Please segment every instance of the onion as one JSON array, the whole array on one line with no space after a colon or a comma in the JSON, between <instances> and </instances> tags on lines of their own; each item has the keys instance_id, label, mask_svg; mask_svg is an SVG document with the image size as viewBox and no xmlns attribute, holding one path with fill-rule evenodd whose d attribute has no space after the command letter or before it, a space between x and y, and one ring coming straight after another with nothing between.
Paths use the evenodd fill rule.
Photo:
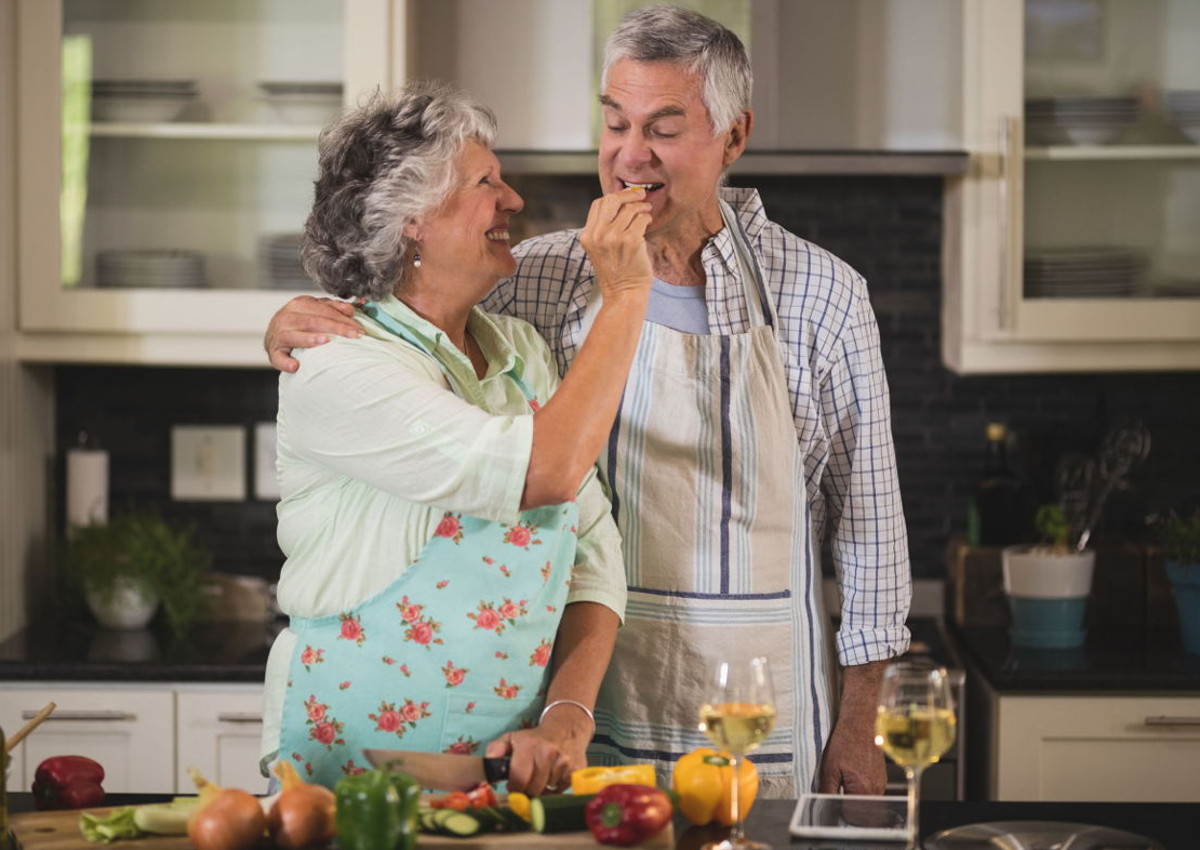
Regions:
<instances>
[{"instance_id":1,"label":"onion","mask_svg":"<svg viewBox=\"0 0 1200 850\"><path fill-rule=\"evenodd\" d=\"M304 782L289 762L278 761L274 771L281 781L282 788L268 815L268 827L275 844L285 850L296 850L327 842L334 836L336 825L335 813L336 807L334 792L324 786Z\"/></svg>"},{"instance_id":2,"label":"onion","mask_svg":"<svg viewBox=\"0 0 1200 850\"><path fill-rule=\"evenodd\" d=\"M255 846L263 834L266 827L266 818L256 797L241 789L227 788L221 790L189 818L187 831L190 841L197 850L246 850Z\"/></svg>"}]
</instances>

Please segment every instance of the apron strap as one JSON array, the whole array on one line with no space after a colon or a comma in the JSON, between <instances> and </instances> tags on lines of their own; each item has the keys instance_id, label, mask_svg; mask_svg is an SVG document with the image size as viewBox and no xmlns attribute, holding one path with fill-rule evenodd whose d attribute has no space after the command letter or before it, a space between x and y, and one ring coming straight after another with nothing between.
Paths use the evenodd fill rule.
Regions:
<instances>
[{"instance_id":1,"label":"apron strap","mask_svg":"<svg viewBox=\"0 0 1200 850\"><path fill-rule=\"evenodd\" d=\"M464 399L465 395L450 371L433 353L423 340L410 329L398 321L383 309L378 302L367 302L359 306L359 310L397 337L416 348L434 360L448 380L454 393ZM529 403L533 404L536 397L526 382L513 371L509 370L505 374L517 387Z\"/></svg>"}]
</instances>

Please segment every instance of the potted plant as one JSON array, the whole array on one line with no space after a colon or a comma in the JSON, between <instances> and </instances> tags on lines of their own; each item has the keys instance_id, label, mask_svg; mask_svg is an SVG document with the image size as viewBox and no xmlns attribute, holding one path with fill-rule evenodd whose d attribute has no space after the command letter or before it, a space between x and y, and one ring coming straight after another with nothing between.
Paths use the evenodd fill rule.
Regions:
<instances>
[{"instance_id":1,"label":"potted plant","mask_svg":"<svg viewBox=\"0 0 1200 850\"><path fill-rule=\"evenodd\" d=\"M1034 521L1043 542L1032 545L1006 547L1001 554L1004 588L1009 599L1012 618L1010 636L1014 646L1048 649L1068 649L1081 646L1087 636L1083 624L1087 600L1090 593L1095 560L1094 551L1069 545L1071 526L1062 508L1055 503L1040 507Z\"/></svg>"},{"instance_id":2,"label":"potted plant","mask_svg":"<svg viewBox=\"0 0 1200 850\"><path fill-rule=\"evenodd\" d=\"M1163 549L1166 573L1171 586L1179 617L1182 641L1186 652L1200 654L1200 509L1196 509L1189 517L1185 518L1173 514L1164 521L1159 530L1159 540Z\"/></svg>"},{"instance_id":3,"label":"potted plant","mask_svg":"<svg viewBox=\"0 0 1200 850\"><path fill-rule=\"evenodd\" d=\"M172 632L184 633L194 619L200 603L202 578L210 563L210 553L194 544L191 530L174 526L154 512L129 512L115 517L109 524L95 524L73 528L61 556L65 577L69 585L79 591L97 620L108 628L135 629L144 627L161 607Z\"/></svg>"}]
</instances>

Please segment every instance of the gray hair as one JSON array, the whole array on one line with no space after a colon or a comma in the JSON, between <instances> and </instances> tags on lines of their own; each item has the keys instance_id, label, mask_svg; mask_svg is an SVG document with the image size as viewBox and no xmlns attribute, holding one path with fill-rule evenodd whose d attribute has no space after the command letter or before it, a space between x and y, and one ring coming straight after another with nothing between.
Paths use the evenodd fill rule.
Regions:
<instances>
[{"instance_id":1,"label":"gray hair","mask_svg":"<svg viewBox=\"0 0 1200 850\"><path fill-rule=\"evenodd\" d=\"M606 89L609 71L619 60L626 59L641 62L671 62L683 66L687 72L700 75L702 82L702 99L709 112L715 135L727 131L742 113L751 107L752 72L748 56L739 37L720 23L695 11L674 6L654 5L634 11L625 16L606 42L601 81L602 90Z\"/></svg>"},{"instance_id":2,"label":"gray hair","mask_svg":"<svg viewBox=\"0 0 1200 850\"><path fill-rule=\"evenodd\" d=\"M414 247L403 226L440 206L449 196L455 183L455 161L469 140L493 147L496 135L496 119L490 110L456 88L441 82L414 82L389 96L376 92L365 105L346 111L323 130L319 139L318 166L313 205L306 222L301 245L302 267L324 290L342 298L382 299L393 293L411 266L404 261Z\"/></svg>"}]
</instances>

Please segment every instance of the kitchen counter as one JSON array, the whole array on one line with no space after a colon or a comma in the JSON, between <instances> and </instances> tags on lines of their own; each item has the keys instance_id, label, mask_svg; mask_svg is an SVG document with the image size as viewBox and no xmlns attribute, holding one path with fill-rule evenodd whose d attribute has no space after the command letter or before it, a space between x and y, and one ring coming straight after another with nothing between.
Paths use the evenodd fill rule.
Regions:
<instances>
[{"instance_id":1,"label":"kitchen counter","mask_svg":"<svg viewBox=\"0 0 1200 850\"><path fill-rule=\"evenodd\" d=\"M0 681L165 681L262 682L270 645L283 623L232 622L197 624L184 637L176 638L168 630L150 629L127 631L107 630L91 624L42 623L26 628L0 645Z\"/></svg>"},{"instance_id":2,"label":"kitchen counter","mask_svg":"<svg viewBox=\"0 0 1200 850\"><path fill-rule=\"evenodd\" d=\"M1200 692L1200 656L1182 651L1177 633L1134 627L1109 626L1090 629L1085 646L1070 650L1043 650L1012 647L1005 628L968 628L949 626L950 635L963 662L975 670L998 692L1037 692L1061 694L1098 692L1165 693Z\"/></svg>"},{"instance_id":3,"label":"kitchen counter","mask_svg":"<svg viewBox=\"0 0 1200 850\"><path fill-rule=\"evenodd\" d=\"M1021 820L1059 821L1107 826L1156 839L1168 850L1195 850L1197 835L1200 831L1200 803L1109 803L945 802L932 801L921 804L921 832L926 838L951 827L976 823ZM890 850L901 846L895 843L870 845L794 838L787 832L795 801L785 800L762 800L755 805L746 823L747 834L752 838L769 842L778 850L824 850L886 847ZM696 850L707 841L723 836L727 831L711 827L694 827L676 819L677 850ZM110 806L168 800L167 796L112 794L107 801ZM10 809L13 813L32 811L32 795L27 793L10 794Z\"/></svg>"}]
</instances>

